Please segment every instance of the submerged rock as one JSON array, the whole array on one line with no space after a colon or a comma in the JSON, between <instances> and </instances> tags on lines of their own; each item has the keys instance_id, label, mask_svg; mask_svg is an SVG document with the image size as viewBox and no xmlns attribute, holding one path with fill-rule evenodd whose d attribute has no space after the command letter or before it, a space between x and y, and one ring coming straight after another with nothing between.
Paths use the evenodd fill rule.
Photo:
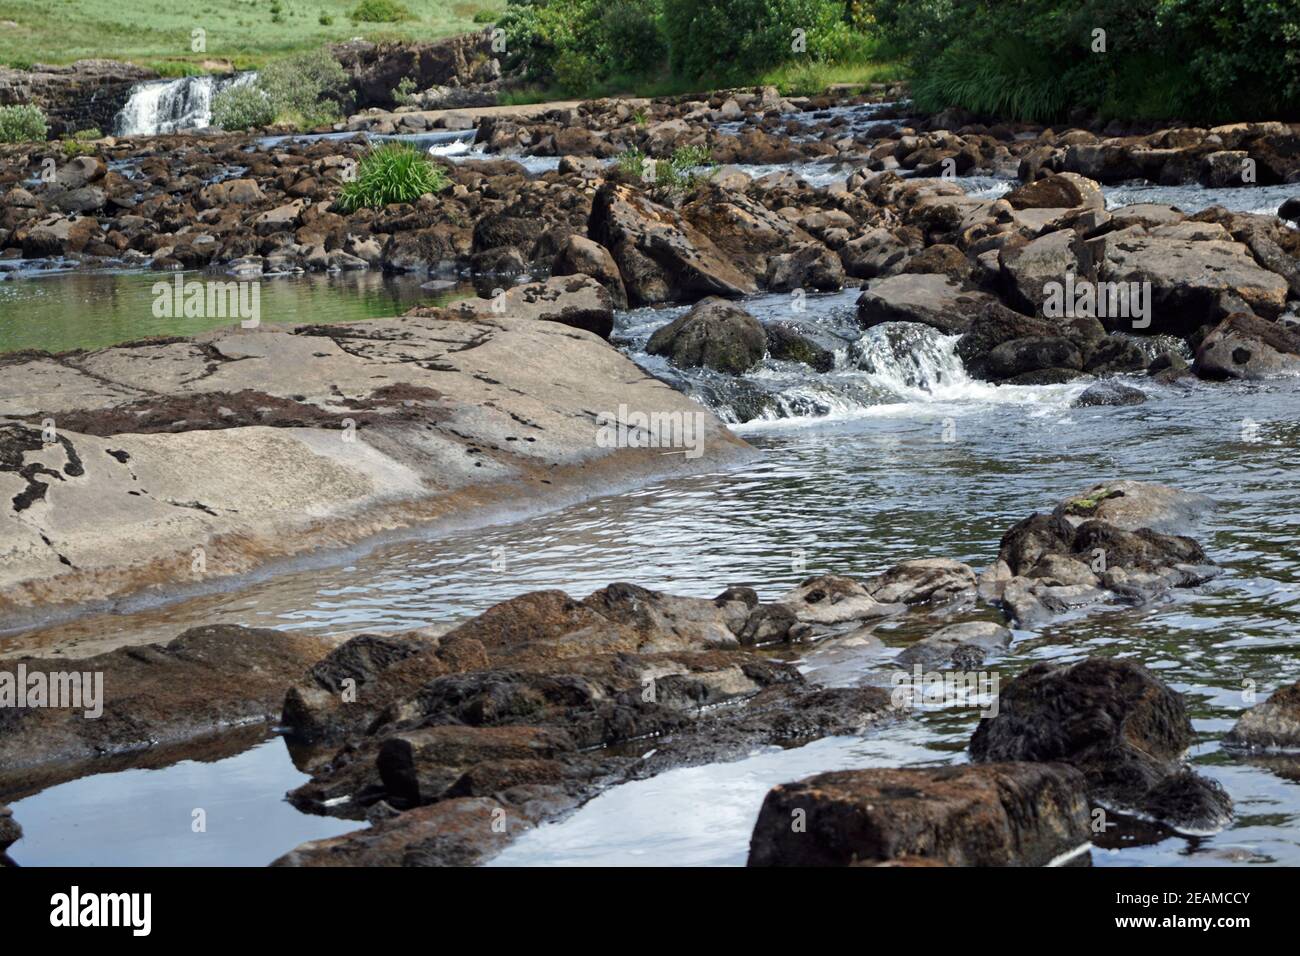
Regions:
<instances>
[{"instance_id":1,"label":"submerged rock","mask_svg":"<svg viewBox=\"0 0 1300 956\"><path fill-rule=\"evenodd\" d=\"M1139 663L1123 659L1090 658L1074 665L1035 664L1001 689L998 714L981 719L969 745L972 759L980 763L1024 760L1067 763L1083 772L1091 800L1114 808L1141 812L1181 829L1212 830L1221 827L1230 815L1231 802L1219 786L1187 771L1182 759L1194 736L1182 697Z\"/></svg>"},{"instance_id":2,"label":"submerged rock","mask_svg":"<svg viewBox=\"0 0 1300 956\"><path fill-rule=\"evenodd\" d=\"M1279 688L1265 701L1246 711L1225 737L1225 743L1237 747L1254 750L1300 750L1300 682Z\"/></svg>"},{"instance_id":3,"label":"submerged rock","mask_svg":"<svg viewBox=\"0 0 1300 956\"><path fill-rule=\"evenodd\" d=\"M860 770L826 773L772 789L764 801L750 841L749 866L832 866L922 862L951 866L1043 866L1068 857L1086 863L1089 839L1088 807L1083 794L1084 779L1078 771L1060 764L992 763L933 768Z\"/></svg>"},{"instance_id":4,"label":"submerged rock","mask_svg":"<svg viewBox=\"0 0 1300 956\"><path fill-rule=\"evenodd\" d=\"M1012 634L1007 628L993 622L973 621L948 625L902 650L894 662L901 666L921 665L971 669L982 663L988 658L1010 646Z\"/></svg>"},{"instance_id":5,"label":"submerged rock","mask_svg":"<svg viewBox=\"0 0 1300 956\"><path fill-rule=\"evenodd\" d=\"M1100 381L1090 386L1071 403L1075 407L1112 406L1129 406L1145 403L1147 395L1139 389L1115 381Z\"/></svg>"}]
</instances>

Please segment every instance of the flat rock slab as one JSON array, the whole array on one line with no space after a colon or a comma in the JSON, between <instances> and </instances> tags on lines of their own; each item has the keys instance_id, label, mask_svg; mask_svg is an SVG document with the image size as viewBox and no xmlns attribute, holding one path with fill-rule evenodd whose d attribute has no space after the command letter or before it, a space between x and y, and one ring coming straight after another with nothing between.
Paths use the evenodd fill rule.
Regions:
<instances>
[{"instance_id":1,"label":"flat rock slab","mask_svg":"<svg viewBox=\"0 0 1300 956\"><path fill-rule=\"evenodd\" d=\"M310 666L324 656L336 642L323 637L227 625L192 628L164 645L123 648L85 659L25 658L0 662L0 790L10 790L29 769L57 763L71 763L191 740L243 725L269 721L279 716L286 689L304 678ZM38 704L37 687L46 688ZM71 690L80 687L80 697L74 697Z\"/></svg>"},{"instance_id":2,"label":"flat rock slab","mask_svg":"<svg viewBox=\"0 0 1300 956\"><path fill-rule=\"evenodd\" d=\"M749 866L836 866L918 862L954 866L1045 866L1078 852L1090 842L1083 776L1075 769L1059 764L1004 763L916 769L877 769L826 773L771 789L764 802L750 842Z\"/></svg>"},{"instance_id":3,"label":"flat rock slab","mask_svg":"<svg viewBox=\"0 0 1300 956\"><path fill-rule=\"evenodd\" d=\"M495 510L563 504L671 473L699 470L750 452L704 408L645 373L594 333L508 313L456 317L444 312L329 326L265 326L60 355L28 354L0 358L0 613L57 601L80 601L123 594L143 587L194 586L309 550L346 545L375 534L440 519L460 521Z\"/></svg>"}]
</instances>

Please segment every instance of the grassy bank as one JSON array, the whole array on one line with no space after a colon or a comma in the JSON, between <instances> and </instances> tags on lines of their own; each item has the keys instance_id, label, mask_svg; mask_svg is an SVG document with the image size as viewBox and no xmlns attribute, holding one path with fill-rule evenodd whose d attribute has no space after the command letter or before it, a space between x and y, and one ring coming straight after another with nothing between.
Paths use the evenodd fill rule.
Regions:
<instances>
[{"instance_id":1,"label":"grassy bank","mask_svg":"<svg viewBox=\"0 0 1300 956\"><path fill-rule=\"evenodd\" d=\"M257 68L272 58L362 36L370 39L401 38L428 40L480 28L479 22L504 9L506 0L400 0L412 18L395 22L354 22L349 15L358 5L358 0L208 0L192 6L145 0L0 0L0 64L24 68L35 62L60 64L83 58L113 58L150 66L165 75L183 75L230 63L239 68ZM206 52L191 51L191 33L196 27L206 31Z\"/></svg>"}]
</instances>

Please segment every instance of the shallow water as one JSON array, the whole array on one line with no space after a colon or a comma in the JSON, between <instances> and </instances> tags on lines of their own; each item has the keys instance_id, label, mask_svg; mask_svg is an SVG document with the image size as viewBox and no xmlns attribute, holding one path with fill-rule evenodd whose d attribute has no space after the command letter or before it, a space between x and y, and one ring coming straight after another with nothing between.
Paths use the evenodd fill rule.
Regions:
<instances>
[{"instance_id":1,"label":"shallow water","mask_svg":"<svg viewBox=\"0 0 1300 956\"><path fill-rule=\"evenodd\" d=\"M233 278L218 273L114 271L62 273L55 262L49 271L10 273L7 281L0 281L0 354L25 349L44 349L52 352L98 348L152 336L191 335L234 324L238 319L218 317L155 316L156 284L172 288L175 279L226 282ZM260 317L263 323L329 323L392 316L420 304L436 305L473 293L472 287L462 286L453 291L434 293L419 288L426 278L413 276L390 276L368 271L336 274L310 274L262 278L259 282ZM6 276L0 264L0 280Z\"/></svg>"},{"instance_id":2,"label":"shallow water","mask_svg":"<svg viewBox=\"0 0 1300 956\"><path fill-rule=\"evenodd\" d=\"M665 482L510 524L456 534L419 537L173 605L92 617L0 640L0 653L34 642L76 644L115 635L167 637L193 625L219 622L332 632L416 626L461 620L524 590L557 587L579 596L619 579L683 594L710 596L733 584L750 584L769 599L813 573L870 576L907 557L946 556L985 566L1009 525L1097 482L1120 477L1162 482L1210 495L1220 504L1196 536L1226 572L1208 586L1147 608L1118 610L1019 632L1009 654L990 666L1005 682L1033 662L1115 654L1140 660L1187 696L1198 738L1190 758L1237 801L1235 823L1212 837L1107 838L1091 854L1096 865L1300 864L1300 770L1293 762L1246 759L1222 750L1217 742L1244 708L1300 675L1300 517L1292 478L1300 465L1300 382L1159 386L1135 380L1151 397L1144 406L1074 409L1069 404L1085 386L997 387L968 379L952 351L952 338L899 326L858 332L852 323L854 292L808 298L795 313L789 296L761 296L746 304L759 317L796 319L842 341L835 370L825 375L770 360L741 380L675 371L640 351L649 333L681 310L638 310L620 315L615 337L647 368L674 380L732 422L759 408L738 430L765 454L733 469ZM836 738L786 750L768 748L733 764L678 770L607 792L566 820L526 834L498 860L502 864L742 864L758 807L770 785L824 770L858 766L921 765L961 760L977 717L973 709L929 709L859 738ZM18 862L266 862L303 840L356 827L354 823L301 817L279 798L301 780L278 740L211 764L100 775L51 788L14 804L28 835L11 851ZM887 683L893 653L826 647L809 649L801 664L814 679L838 684ZM206 845L188 830L191 810L209 806L209 819L237 820ZM1195 186L1178 193L1182 207L1219 200ZM891 648L904 639L884 631Z\"/></svg>"}]
</instances>

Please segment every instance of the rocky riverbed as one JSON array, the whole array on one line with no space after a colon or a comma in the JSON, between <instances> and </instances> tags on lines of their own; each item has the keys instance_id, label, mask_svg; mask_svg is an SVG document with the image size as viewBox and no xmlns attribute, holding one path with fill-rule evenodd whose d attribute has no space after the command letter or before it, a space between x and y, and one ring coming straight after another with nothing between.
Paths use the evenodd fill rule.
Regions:
<instances>
[{"instance_id":1,"label":"rocky riverbed","mask_svg":"<svg viewBox=\"0 0 1300 956\"><path fill-rule=\"evenodd\" d=\"M760 89L650 102L605 101L522 111L377 111L356 115L338 137L299 140L213 134L101 142L93 155L67 159L53 147L5 148L0 240L7 272L133 267L258 281L295 270L411 272L435 285L470 277L492 295L374 322L233 329L83 352L0 355L0 467L6 530L0 573L7 615L44 615L53 603L187 592L312 551L613 493L664 475L730 469L754 452L725 426L825 412L773 379L796 374L804 394L840 384L846 365L933 392L925 363L941 352L973 395L1068 396L1059 408L1117 417L1148 400L1163 417L1168 395L1246 420L1300 367L1296 208L1279 200L1276 214L1110 201L1117 183L1283 188L1295 180L1300 128L1265 122L1207 130L1039 129L951 114L914 118L884 89L869 97L786 98ZM288 795L298 810L355 821L360 829L288 849L279 864L468 864L525 852L531 840L649 778L841 738L890 739L919 720L895 675L987 672L1035 634L1142 616L1186 600L1214 600L1226 555L1195 532L1211 508L1207 476L1180 464L1183 492L1094 463L1059 502L1026 489L992 549L925 548L853 574L738 575L706 595L642 579L499 594L480 615L413 629L317 628L288 642L279 631L214 622L179 633L131 628L43 656L10 642L0 673L53 671L70 650L111 687L102 722L33 709L6 710L4 799L10 802L160 744L180 754L242 726L278 721L303 782ZM982 865L1087 863L1111 822L1194 840L1239 825L1233 790L1189 758L1205 740L1191 701L1134 642L1113 658L1094 635L1068 660L1039 661L1005 674L995 711L959 733L964 762L823 772L771 791L753 828L749 862ZM345 215L333 205L348 165L367 149L364 135L418 137L440 149L452 186L411 205ZM1214 738L1243 760L1295 747L1295 690L1286 683ZM685 145L703 146L720 166L691 189L663 188L610 163L630 147L662 159ZM699 422L698 450L603 443L601 424L634 412ZM1111 284L1144 290L1130 312L1054 311L1066 290ZM0 852L18 838L14 818L0 814ZM252 657L260 680L234 679Z\"/></svg>"}]
</instances>

